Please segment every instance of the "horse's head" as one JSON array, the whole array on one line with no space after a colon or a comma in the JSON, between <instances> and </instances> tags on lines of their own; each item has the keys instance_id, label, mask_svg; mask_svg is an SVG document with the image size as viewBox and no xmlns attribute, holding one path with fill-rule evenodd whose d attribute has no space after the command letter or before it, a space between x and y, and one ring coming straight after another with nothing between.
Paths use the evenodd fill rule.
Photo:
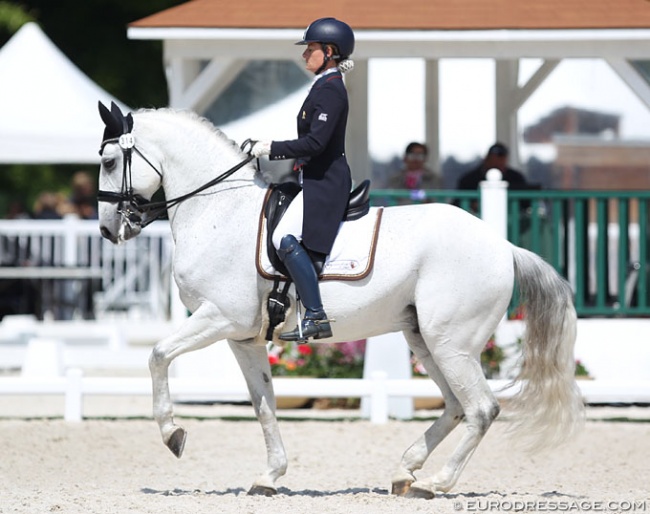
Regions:
<instances>
[{"instance_id":1,"label":"horse's head","mask_svg":"<svg viewBox=\"0 0 650 514\"><path fill-rule=\"evenodd\" d=\"M116 104L112 102L110 110L100 102L99 111L105 126L100 152L101 160L99 182L99 217L101 234L114 243L122 242L137 236L140 232L148 212L141 207L148 202L161 185L162 181L160 164L155 162L151 155L145 157L136 145L136 131L132 114L124 115Z\"/></svg>"}]
</instances>

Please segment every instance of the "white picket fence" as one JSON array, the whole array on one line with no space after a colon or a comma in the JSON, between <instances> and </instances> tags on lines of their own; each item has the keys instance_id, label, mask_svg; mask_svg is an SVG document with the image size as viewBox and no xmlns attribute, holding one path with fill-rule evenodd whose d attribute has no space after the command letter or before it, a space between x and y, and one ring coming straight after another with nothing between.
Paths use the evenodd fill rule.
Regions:
<instances>
[{"instance_id":1,"label":"white picket fence","mask_svg":"<svg viewBox=\"0 0 650 514\"><path fill-rule=\"evenodd\" d=\"M275 397L351 398L358 397L368 400L370 408L368 417L371 423L379 424L386 423L389 418L389 399L394 398L424 398L441 396L440 391L432 381L419 379L388 379L386 373L377 371L369 379L274 378ZM64 420L72 422L83 421L83 400L87 395L138 396L151 396L151 383L150 378L84 377L80 369L69 369L64 377L0 377L0 394L23 395L65 395ZM626 403L650 403L650 381L587 381L577 381L586 403L617 403L624 399ZM231 381L183 378L170 378L170 389L174 395L210 396L238 396L247 394L244 381ZM488 380L489 385L498 398L506 398L514 393L515 388L508 388L508 380Z\"/></svg>"},{"instance_id":2,"label":"white picket fence","mask_svg":"<svg viewBox=\"0 0 650 514\"><path fill-rule=\"evenodd\" d=\"M73 311L64 316L60 313L66 310L71 311L75 306L75 298L80 298L79 287L93 280L94 295L91 307L96 318L105 318L117 313L130 313L142 317L162 320L169 319L172 289L171 280L171 263L173 252L173 245L169 223L165 221L154 222L137 238L123 245L115 245L100 236L97 220L80 220L72 215L60 220L0 220L0 279L55 281L51 288L50 301L44 307L46 318L69 319L75 316Z\"/></svg>"},{"instance_id":3,"label":"white picket fence","mask_svg":"<svg viewBox=\"0 0 650 514\"><path fill-rule=\"evenodd\" d=\"M285 397L368 398L370 403L370 421L374 423L385 423L389 420L388 397L425 397L440 396L440 392L430 380L387 380L385 372L376 372L371 379L350 379L274 378L274 388L276 397ZM151 382L149 378L84 377L80 369L69 369L64 377L37 378L11 377L0 378L0 394L25 395L65 395L64 420L69 421L81 421L83 417L83 398L87 395L102 395L151 396ZM170 378L169 383L173 395L189 395L195 398L201 397L246 396L247 390L244 381L231 381L183 378ZM495 388L505 386L505 381L492 383Z\"/></svg>"},{"instance_id":4,"label":"white picket fence","mask_svg":"<svg viewBox=\"0 0 650 514\"><path fill-rule=\"evenodd\" d=\"M124 324L88 322L41 322L21 318L0 322L0 365L21 370L21 376L0 376L0 395L57 395L65 398L64 419L68 421L84 420L84 399L90 396L151 396L151 382L149 377L102 376L84 376L82 369L96 368L145 371L152 342L161 338L172 329L172 325L133 323ZM363 379L274 378L276 397L341 398L362 398L360 415L375 423L385 423L391 417L406 419L413 417L413 398L441 397L439 388L430 380L411 377L408 349L402 335L395 333L370 339L366 347L366 365ZM248 400L248 394L244 380L227 345L221 341L206 349L180 357L175 364L180 364L186 358L193 358L207 364L205 368L198 367L188 359L186 372L171 371L170 389L174 399L222 401L229 398ZM646 345L640 340L618 347L621 362L617 371L608 356L606 344L599 352L586 355L587 364L604 378L593 380L578 380L585 403L650 404L650 380L641 367L634 368L631 362L647 359ZM613 330L631 340L633 334L647 333L647 325L640 322L621 321ZM581 352L594 347L593 336L605 330L601 324L592 321L581 331L588 336L586 341L579 339L577 349ZM488 380L489 385L498 398L506 398L517 389L508 388L508 380ZM521 324L509 322L504 327L505 337L510 339L521 331ZM119 416L120 407L116 404L114 416ZM605 370L613 370L608 377Z\"/></svg>"}]
</instances>

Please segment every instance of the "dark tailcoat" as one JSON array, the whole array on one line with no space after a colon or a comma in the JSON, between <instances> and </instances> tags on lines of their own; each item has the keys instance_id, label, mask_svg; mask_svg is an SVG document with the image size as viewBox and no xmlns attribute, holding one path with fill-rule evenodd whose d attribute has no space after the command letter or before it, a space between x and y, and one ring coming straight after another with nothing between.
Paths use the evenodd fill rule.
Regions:
<instances>
[{"instance_id":1,"label":"dark tailcoat","mask_svg":"<svg viewBox=\"0 0 650 514\"><path fill-rule=\"evenodd\" d=\"M297 122L298 139L286 141L273 141L271 148L270 159L297 159L297 164L302 165L304 210L303 217L303 244L308 249L325 254L329 254L344 216L351 187L351 174L345 155L345 139L348 111L348 98L341 74L338 70L321 76L313 85L299 112Z\"/></svg>"}]
</instances>

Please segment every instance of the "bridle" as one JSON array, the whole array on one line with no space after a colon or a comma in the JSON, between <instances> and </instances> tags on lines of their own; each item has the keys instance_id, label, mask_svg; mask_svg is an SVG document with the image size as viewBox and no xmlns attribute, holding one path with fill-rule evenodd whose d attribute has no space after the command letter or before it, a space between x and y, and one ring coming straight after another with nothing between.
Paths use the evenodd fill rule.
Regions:
<instances>
[{"instance_id":1,"label":"bridle","mask_svg":"<svg viewBox=\"0 0 650 514\"><path fill-rule=\"evenodd\" d=\"M132 228L136 227L143 228L162 216L168 209L223 181L250 162L255 158L250 152L247 157L231 168L203 185L188 193L169 200L153 202L134 192L132 181L131 165L133 152L137 153L156 173L162 181L163 175L137 147L132 133L128 132L114 138L105 139L101 144L99 152L101 156L107 144L118 144L123 154L123 168L121 190L117 192L98 190L98 202L116 203L123 222ZM255 142L248 139L240 147L242 151L249 145L249 151Z\"/></svg>"}]
</instances>

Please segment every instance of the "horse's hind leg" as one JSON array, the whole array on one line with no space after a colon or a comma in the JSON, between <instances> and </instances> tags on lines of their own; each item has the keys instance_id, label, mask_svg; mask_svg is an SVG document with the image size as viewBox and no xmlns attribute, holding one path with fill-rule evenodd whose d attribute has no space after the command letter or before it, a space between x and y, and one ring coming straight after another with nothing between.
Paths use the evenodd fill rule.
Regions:
<instances>
[{"instance_id":1,"label":"horse's hind leg","mask_svg":"<svg viewBox=\"0 0 650 514\"><path fill-rule=\"evenodd\" d=\"M437 346L434 350L433 357L457 400L460 402L466 423L466 432L455 449L451 457L439 472L432 477L413 482L406 496L431 498L435 491L447 492L454 486L467 463L486 432L499 413L500 407L489 387L476 356L467 351L461 351L448 340L447 344ZM466 340L477 342L481 336L474 333L473 337L468 335ZM469 344L470 348L477 345Z\"/></svg>"},{"instance_id":2,"label":"horse's hind leg","mask_svg":"<svg viewBox=\"0 0 650 514\"><path fill-rule=\"evenodd\" d=\"M246 380L254 409L263 431L267 450L267 470L255 481L248 494L269 496L277 492L275 482L279 477L285 474L287 467L287 459L275 413L275 400L271 373L266 346L255 344L251 341L234 341L228 340L229 344L241 368Z\"/></svg>"},{"instance_id":3,"label":"horse's hind leg","mask_svg":"<svg viewBox=\"0 0 650 514\"><path fill-rule=\"evenodd\" d=\"M170 449L175 456L180 458L183 452L186 438L186 431L181 427L175 424L173 418L173 407L169 390L168 371L170 365L174 358L184 353L205 347L220 339L220 328L214 323L213 308L210 304L203 304L193 315L187 319L175 333L157 343L154 348L149 359L149 365L152 381L153 405L153 415L159 426L164 444Z\"/></svg>"},{"instance_id":4,"label":"horse's hind leg","mask_svg":"<svg viewBox=\"0 0 650 514\"><path fill-rule=\"evenodd\" d=\"M410 347L414 354L426 370L428 374L436 383L442 392L445 402L445 406L442 416L433 423L418 440L413 443L404 453L397 469L392 478L392 494L407 495L412 483L416 481L414 472L421 468L428 457L438 445L459 423L463 417L462 408L456 397L450 388L444 376L440 371L420 334L405 330L405 336ZM432 491L428 497L433 497Z\"/></svg>"}]
</instances>

